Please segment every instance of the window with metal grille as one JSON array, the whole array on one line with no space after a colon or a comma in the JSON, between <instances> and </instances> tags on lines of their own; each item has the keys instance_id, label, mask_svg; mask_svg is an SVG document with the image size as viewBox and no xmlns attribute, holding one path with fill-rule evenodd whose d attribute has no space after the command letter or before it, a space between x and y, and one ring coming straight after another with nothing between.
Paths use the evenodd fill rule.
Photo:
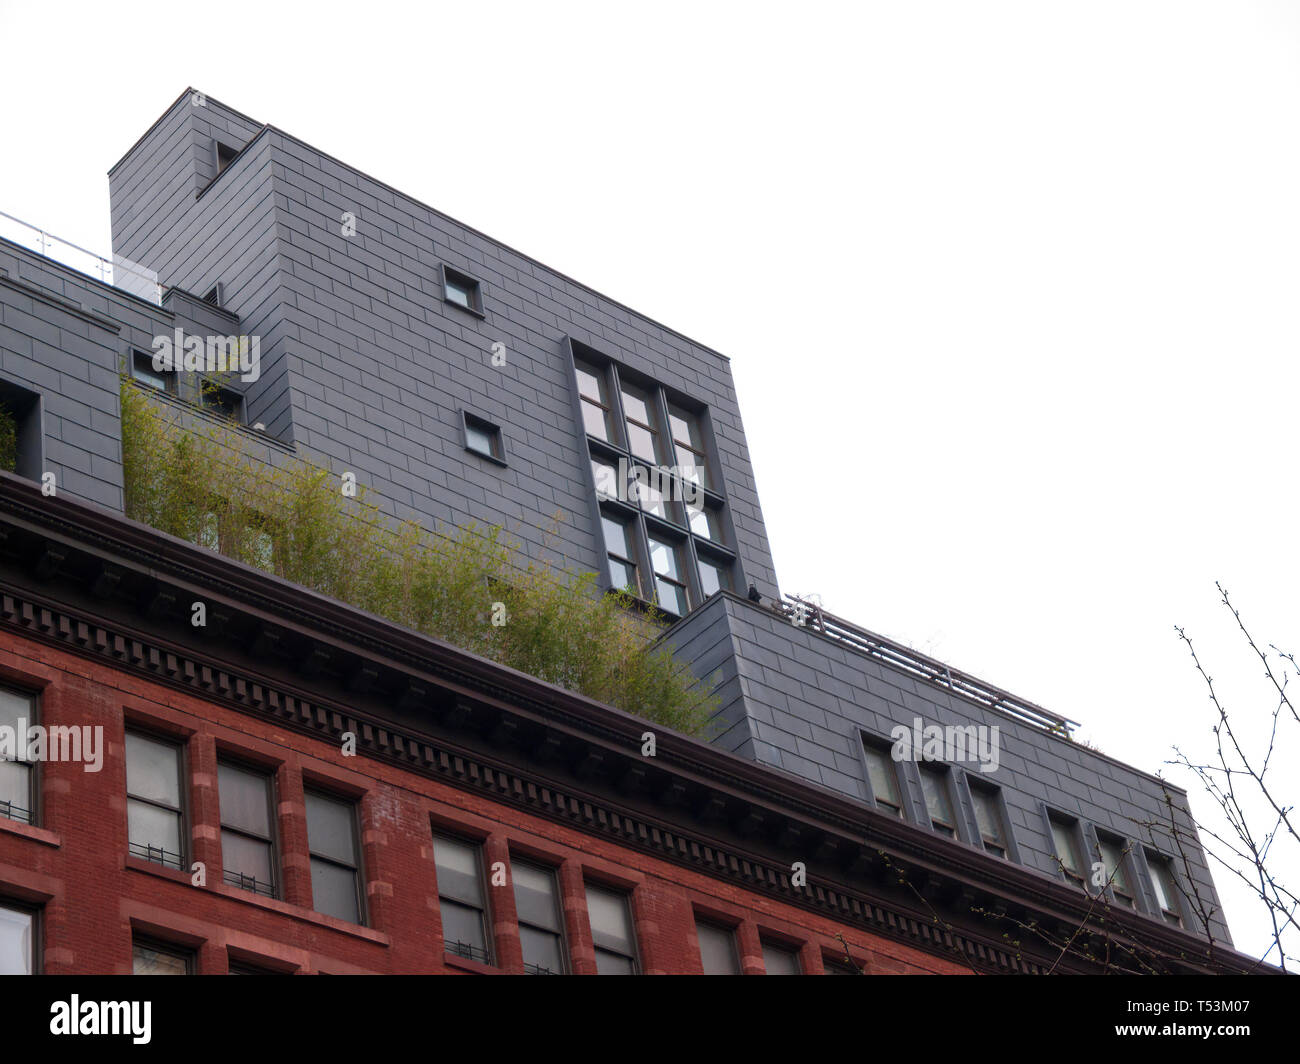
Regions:
<instances>
[{"instance_id":1,"label":"window with metal grille","mask_svg":"<svg viewBox=\"0 0 1300 1064\"><path fill-rule=\"evenodd\" d=\"M29 758L28 743L29 727L37 724L37 697L12 688L0 688L0 727L10 729L16 740L12 753L0 754L0 816L27 824L35 823L35 808L37 763Z\"/></svg>"},{"instance_id":2,"label":"window with metal grille","mask_svg":"<svg viewBox=\"0 0 1300 1064\"><path fill-rule=\"evenodd\" d=\"M530 974L565 974L568 967L557 879L554 870L525 862L512 861L512 874L525 971Z\"/></svg>"},{"instance_id":3,"label":"window with metal grille","mask_svg":"<svg viewBox=\"0 0 1300 1064\"><path fill-rule=\"evenodd\" d=\"M638 973L637 948L629 900L626 894L590 883L586 887L588 912L595 950L598 975L634 975Z\"/></svg>"},{"instance_id":4,"label":"window with metal grille","mask_svg":"<svg viewBox=\"0 0 1300 1064\"><path fill-rule=\"evenodd\" d=\"M269 897L277 897L277 867L273 811L275 807L273 780L268 773L223 760L218 763L219 799L221 824L223 879L228 884Z\"/></svg>"},{"instance_id":5,"label":"window with metal grille","mask_svg":"<svg viewBox=\"0 0 1300 1064\"><path fill-rule=\"evenodd\" d=\"M125 736L129 853L175 869L184 869L186 822L182 779L183 757L181 745L128 729Z\"/></svg>"},{"instance_id":6,"label":"window with metal grille","mask_svg":"<svg viewBox=\"0 0 1300 1064\"><path fill-rule=\"evenodd\" d=\"M435 833L433 838L436 870L445 952L487 964L492 964L492 951L488 934L488 916L482 867L481 846L456 837Z\"/></svg>"}]
</instances>

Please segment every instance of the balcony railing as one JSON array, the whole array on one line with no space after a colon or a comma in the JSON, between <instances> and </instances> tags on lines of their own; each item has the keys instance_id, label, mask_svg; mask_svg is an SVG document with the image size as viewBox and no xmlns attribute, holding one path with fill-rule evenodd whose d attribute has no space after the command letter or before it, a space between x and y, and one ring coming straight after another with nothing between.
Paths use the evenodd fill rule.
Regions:
<instances>
[{"instance_id":1,"label":"balcony railing","mask_svg":"<svg viewBox=\"0 0 1300 1064\"><path fill-rule=\"evenodd\" d=\"M157 305L161 305L162 292L157 273L119 256L109 260L70 241L57 237L42 229L6 213L0 210L0 236L37 252L77 271Z\"/></svg>"},{"instance_id":2,"label":"balcony railing","mask_svg":"<svg viewBox=\"0 0 1300 1064\"><path fill-rule=\"evenodd\" d=\"M852 624L825 611L818 603L787 593L777 609L792 622L819 632L856 651L933 685L943 688L983 705L1008 714L1021 721L1068 739L1077 723L911 649Z\"/></svg>"}]
</instances>

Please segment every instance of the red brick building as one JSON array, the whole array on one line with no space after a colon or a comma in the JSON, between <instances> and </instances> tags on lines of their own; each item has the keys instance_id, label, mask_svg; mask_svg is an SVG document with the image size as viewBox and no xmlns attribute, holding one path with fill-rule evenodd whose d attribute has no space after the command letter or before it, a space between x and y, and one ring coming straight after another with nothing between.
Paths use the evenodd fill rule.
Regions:
<instances>
[{"instance_id":1,"label":"red brick building","mask_svg":"<svg viewBox=\"0 0 1300 1064\"><path fill-rule=\"evenodd\" d=\"M868 973L1096 971L1098 964L1004 937L1011 921L1064 929L1081 921L1088 898L1070 887L780 773L418 635L85 504L43 496L33 484L4 474L0 487L0 690L44 727L102 728L102 763L41 760L22 769L32 798L0 818L0 908L16 942L29 944L31 969L42 972L494 973L631 971L848 972L846 958ZM1134 913L1115 913L1115 942L1169 971L1241 970L1252 962L1230 951L1208 959L1201 940ZM206 626L190 624L193 603L205 604ZM655 756L642 754L645 732L655 732Z\"/></svg>"}]
</instances>

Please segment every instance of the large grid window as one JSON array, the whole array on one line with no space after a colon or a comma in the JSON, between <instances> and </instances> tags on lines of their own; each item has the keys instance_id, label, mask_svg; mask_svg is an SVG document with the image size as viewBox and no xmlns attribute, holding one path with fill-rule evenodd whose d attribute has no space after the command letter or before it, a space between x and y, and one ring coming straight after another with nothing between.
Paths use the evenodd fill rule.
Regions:
<instances>
[{"instance_id":1,"label":"large grid window","mask_svg":"<svg viewBox=\"0 0 1300 1064\"><path fill-rule=\"evenodd\" d=\"M32 975L35 969L36 935L36 915L32 910L0 901L0 975Z\"/></svg>"},{"instance_id":2,"label":"large grid window","mask_svg":"<svg viewBox=\"0 0 1300 1064\"><path fill-rule=\"evenodd\" d=\"M878 807L899 817L903 817L903 803L896 766L889 753L885 748L864 741L864 755L867 767L868 778L875 803Z\"/></svg>"},{"instance_id":3,"label":"large grid window","mask_svg":"<svg viewBox=\"0 0 1300 1064\"><path fill-rule=\"evenodd\" d=\"M1135 895L1130 885L1125 860L1124 845L1117 840L1105 837L1098 837L1098 851L1104 867L1104 873L1116 902L1130 908L1136 908Z\"/></svg>"},{"instance_id":4,"label":"large grid window","mask_svg":"<svg viewBox=\"0 0 1300 1064\"><path fill-rule=\"evenodd\" d=\"M516 861L511 865L525 971L529 974L563 974L568 970L558 887L555 873L552 869Z\"/></svg>"},{"instance_id":5,"label":"large grid window","mask_svg":"<svg viewBox=\"0 0 1300 1064\"><path fill-rule=\"evenodd\" d=\"M0 755L0 816L29 824L35 822L36 764L27 757L28 727L37 724L37 700L34 696L6 688L0 688L0 727L11 729L16 741L12 755Z\"/></svg>"},{"instance_id":6,"label":"large grid window","mask_svg":"<svg viewBox=\"0 0 1300 1064\"><path fill-rule=\"evenodd\" d=\"M351 923L362 924L360 859L356 802L307 789L305 796L314 910Z\"/></svg>"},{"instance_id":7,"label":"large grid window","mask_svg":"<svg viewBox=\"0 0 1300 1064\"><path fill-rule=\"evenodd\" d=\"M956 822L949 787L949 774L947 770L923 765L919 769L926 805L932 828L937 832L949 837L956 837Z\"/></svg>"},{"instance_id":8,"label":"large grid window","mask_svg":"<svg viewBox=\"0 0 1300 1064\"><path fill-rule=\"evenodd\" d=\"M1165 921L1176 926L1182 926L1183 922L1179 899L1181 892L1178 886L1171 860L1148 850L1147 862L1157 903Z\"/></svg>"},{"instance_id":9,"label":"large grid window","mask_svg":"<svg viewBox=\"0 0 1300 1064\"><path fill-rule=\"evenodd\" d=\"M696 926L703 971L704 975L740 975L740 966L736 948L734 930L697 919Z\"/></svg>"},{"instance_id":10,"label":"large grid window","mask_svg":"<svg viewBox=\"0 0 1300 1064\"><path fill-rule=\"evenodd\" d=\"M579 413L586 434L594 487L606 540L610 586L618 591L630 586L636 596L674 616L681 616L710 595L733 588L736 557L724 499L710 473L705 415L688 410L689 400L670 397L666 390L645 378L639 378L581 345L574 344ZM648 576L637 585L628 580L634 569Z\"/></svg>"},{"instance_id":11,"label":"large grid window","mask_svg":"<svg viewBox=\"0 0 1300 1064\"><path fill-rule=\"evenodd\" d=\"M223 876L225 883L269 897L277 897L276 854L273 814L274 806L274 786L269 774L226 761L218 761L218 771L221 824Z\"/></svg>"},{"instance_id":12,"label":"large grid window","mask_svg":"<svg viewBox=\"0 0 1300 1064\"><path fill-rule=\"evenodd\" d=\"M1051 816L1050 821L1055 855L1066 878L1077 886L1084 887L1086 880L1081 850L1079 845L1077 824L1069 822L1057 816Z\"/></svg>"},{"instance_id":13,"label":"large grid window","mask_svg":"<svg viewBox=\"0 0 1300 1064\"><path fill-rule=\"evenodd\" d=\"M433 841L445 952L489 964L493 963L488 934L488 918L480 846L462 839L435 833Z\"/></svg>"},{"instance_id":14,"label":"large grid window","mask_svg":"<svg viewBox=\"0 0 1300 1064\"><path fill-rule=\"evenodd\" d=\"M178 744L129 730L125 737L127 772L127 799L129 850L131 854L177 869L184 868L185 809L183 799L183 752Z\"/></svg>"},{"instance_id":15,"label":"large grid window","mask_svg":"<svg viewBox=\"0 0 1300 1064\"><path fill-rule=\"evenodd\" d=\"M138 938L133 941L133 975L192 975L195 966L193 951Z\"/></svg>"},{"instance_id":16,"label":"large grid window","mask_svg":"<svg viewBox=\"0 0 1300 1064\"><path fill-rule=\"evenodd\" d=\"M634 975L638 973L637 953L629 900L625 894L588 883L586 889L588 912L595 950L597 969L599 975Z\"/></svg>"},{"instance_id":17,"label":"large grid window","mask_svg":"<svg viewBox=\"0 0 1300 1064\"><path fill-rule=\"evenodd\" d=\"M970 792L977 825L983 847L986 851L1005 858L1008 854L1007 833L1001 809L999 796L996 789L971 783Z\"/></svg>"}]
</instances>

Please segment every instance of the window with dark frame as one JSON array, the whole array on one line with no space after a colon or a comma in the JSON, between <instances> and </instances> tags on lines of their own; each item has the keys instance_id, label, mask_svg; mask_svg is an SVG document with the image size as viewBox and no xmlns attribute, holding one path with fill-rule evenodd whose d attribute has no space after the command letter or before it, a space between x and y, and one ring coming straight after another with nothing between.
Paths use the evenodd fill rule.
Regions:
<instances>
[{"instance_id":1,"label":"window with dark frame","mask_svg":"<svg viewBox=\"0 0 1300 1064\"><path fill-rule=\"evenodd\" d=\"M235 390L205 379L200 383L199 396L199 405L205 410L217 416L239 423L243 423L244 396Z\"/></svg>"},{"instance_id":2,"label":"window with dark frame","mask_svg":"<svg viewBox=\"0 0 1300 1064\"><path fill-rule=\"evenodd\" d=\"M274 782L270 774L226 760L218 760L218 794L221 828L223 877L224 883L268 897L278 897L278 883L274 820Z\"/></svg>"},{"instance_id":3,"label":"window with dark frame","mask_svg":"<svg viewBox=\"0 0 1300 1064\"><path fill-rule=\"evenodd\" d=\"M483 871L481 845L456 837L435 832L433 836L436 873L445 952L489 965L493 963Z\"/></svg>"},{"instance_id":4,"label":"window with dark frame","mask_svg":"<svg viewBox=\"0 0 1300 1064\"><path fill-rule=\"evenodd\" d=\"M504 464L504 450L499 426L479 416L462 411L466 449L499 463Z\"/></svg>"},{"instance_id":5,"label":"window with dark frame","mask_svg":"<svg viewBox=\"0 0 1300 1064\"><path fill-rule=\"evenodd\" d=\"M1008 855L1007 831L1001 808L1001 802L997 789L984 784L970 783L970 791L976 822L983 848L987 851L1005 859Z\"/></svg>"},{"instance_id":6,"label":"window with dark frame","mask_svg":"<svg viewBox=\"0 0 1300 1064\"><path fill-rule=\"evenodd\" d=\"M899 817L903 818L903 803L897 767L888 749L871 742L864 737L863 743L868 779L874 800L878 807Z\"/></svg>"},{"instance_id":7,"label":"window with dark frame","mask_svg":"<svg viewBox=\"0 0 1300 1064\"><path fill-rule=\"evenodd\" d=\"M132 855L176 869L185 868L186 834L183 777L183 751L180 744L128 729L125 738L129 851Z\"/></svg>"},{"instance_id":8,"label":"window with dark frame","mask_svg":"<svg viewBox=\"0 0 1300 1064\"><path fill-rule=\"evenodd\" d=\"M623 373L620 367L574 341L574 363L580 415L587 438L595 493L604 517L614 519L615 541L606 541L607 553L620 564L610 566L611 587L621 590L633 564L649 576L633 589L643 602L656 604L670 615L681 616L710 595L733 588L732 572L736 559L724 521L725 500L710 491L705 437L700 418L656 383Z\"/></svg>"},{"instance_id":9,"label":"window with dark frame","mask_svg":"<svg viewBox=\"0 0 1300 1064\"><path fill-rule=\"evenodd\" d=\"M1182 892L1178 886L1171 859L1147 850L1147 863L1157 904L1165 921L1176 926L1183 926L1182 907L1179 899Z\"/></svg>"},{"instance_id":10,"label":"window with dark frame","mask_svg":"<svg viewBox=\"0 0 1300 1064\"><path fill-rule=\"evenodd\" d=\"M483 315L481 283L467 274L443 265L444 300L479 316Z\"/></svg>"},{"instance_id":11,"label":"window with dark frame","mask_svg":"<svg viewBox=\"0 0 1300 1064\"><path fill-rule=\"evenodd\" d=\"M37 914L34 909L0 899L0 976L15 975L32 975L36 972L37 926Z\"/></svg>"},{"instance_id":12,"label":"window with dark frame","mask_svg":"<svg viewBox=\"0 0 1300 1064\"><path fill-rule=\"evenodd\" d=\"M233 161L239 153L239 149L216 140L215 144L217 164L217 175L219 176Z\"/></svg>"},{"instance_id":13,"label":"window with dark frame","mask_svg":"<svg viewBox=\"0 0 1300 1064\"><path fill-rule=\"evenodd\" d=\"M638 552L634 541L635 527L630 523L610 514L602 514L602 520L611 586L617 590L627 590L638 598L644 594L640 580L639 567L634 558Z\"/></svg>"},{"instance_id":14,"label":"window with dark frame","mask_svg":"<svg viewBox=\"0 0 1300 1064\"><path fill-rule=\"evenodd\" d=\"M1134 892L1129 882L1124 851L1125 843L1110 837L1098 835L1098 852L1104 867L1105 879L1116 902L1130 908L1137 908Z\"/></svg>"},{"instance_id":15,"label":"window with dark frame","mask_svg":"<svg viewBox=\"0 0 1300 1064\"><path fill-rule=\"evenodd\" d=\"M190 975L194 973L195 965L194 951L138 937L133 939L132 975Z\"/></svg>"},{"instance_id":16,"label":"window with dark frame","mask_svg":"<svg viewBox=\"0 0 1300 1064\"><path fill-rule=\"evenodd\" d=\"M763 939L761 943L766 975L802 975L799 957L799 952L797 948Z\"/></svg>"},{"instance_id":17,"label":"window with dark frame","mask_svg":"<svg viewBox=\"0 0 1300 1064\"><path fill-rule=\"evenodd\" d=\"M556 874L553 869L530 863L512 860L511 867L525 973L530 974L555 975L565 974L568 970L567 954L562 918L562 910Z\"/></svg>"},{"instance_id":18,"label":"window with dark frame","mask_svg":"<svg viewBox=\"0 0 1300 1064\"><path fill-rule=\"evenodd\" d=\"M151 389L166 394L173 395L177 393L177 374L175 370L161 370L154 367L154 354L134 348L131 353L131 376L133 380Z\"/></svg>"},{"instance_id":19,"label":"window with dark frame","mask_svg":"<svg viewBox=\"0 0 1300 1064\"><path fill-rule=\"evenodd\" d=\"M948 837L956 837L956 821L951 798L948 769L922 764L918 766L927 810L933 830Z\"/></svg>"},{"instance_id":20,"label":"window with dark frame","mask_svg":"<svg viewBox=\"0 0 1300 1064\"><path fill-rule=\"evenodd\" d=\"M358 830L357 806L354 800L334 796L318 790L306 789L304 793L306 810L314 911L356 924L364 924Z\"/></svg>"},{"instance_id":21,"label":"window with dark frame","mask_svg":"<svg viewBox=\"0 0 1300 1064\"><path fill-rule=\"evenodd\" d=\"M37 763L28 759L27 739L29 726L39 724L37 696L10 688L0 687L0 727L11 728L18 741L12 756L0 754L0 817L28 824L35 824Z\"/></svg>"},{"instance_id":22,"label":"window with dark frame","mask_svg":"<svg viewBox=\"0 0 1300 1064\"><path fill-rule=\"evenodd\" d=\"M1056 815L1049 816L1055 854L1065 877L1079 887L1084 889L1086 881L1081 850L1078 839L1078 824Z\"/></svg>"},{"instance_id":23,"label":"window with dark frame","mask_svg":"<svg viewBox=\"0 0 1300 1064\"><path fill-rule=\"evenodd\" d=\"M221 282L216 282L202 298L202 302L218 308L222 307L222 297L223 295Z\"/></svg>"},{"instance_id":24,"label":"window with dark frame","mask_svg":"<svg viewBox=\"0 0 1300 1064\"><path fill-rule=\"evenodd\" d=\"M697 918L696 927L702 966L704 975L740 975L739 959L736 948L734 930Z\"/></svg>"},{"instance_id":25,"label":"window with dark frame","mask_svg":"<svg viewBox=\"0 0 1300 1064\"><path fill-rule=\"evenodd\" d=\"M629 897L624 893L588 882L586 886L587 908L596 956L597 972L601 975L638 975L637 950Z\"/></svg>"}]
</instances>

